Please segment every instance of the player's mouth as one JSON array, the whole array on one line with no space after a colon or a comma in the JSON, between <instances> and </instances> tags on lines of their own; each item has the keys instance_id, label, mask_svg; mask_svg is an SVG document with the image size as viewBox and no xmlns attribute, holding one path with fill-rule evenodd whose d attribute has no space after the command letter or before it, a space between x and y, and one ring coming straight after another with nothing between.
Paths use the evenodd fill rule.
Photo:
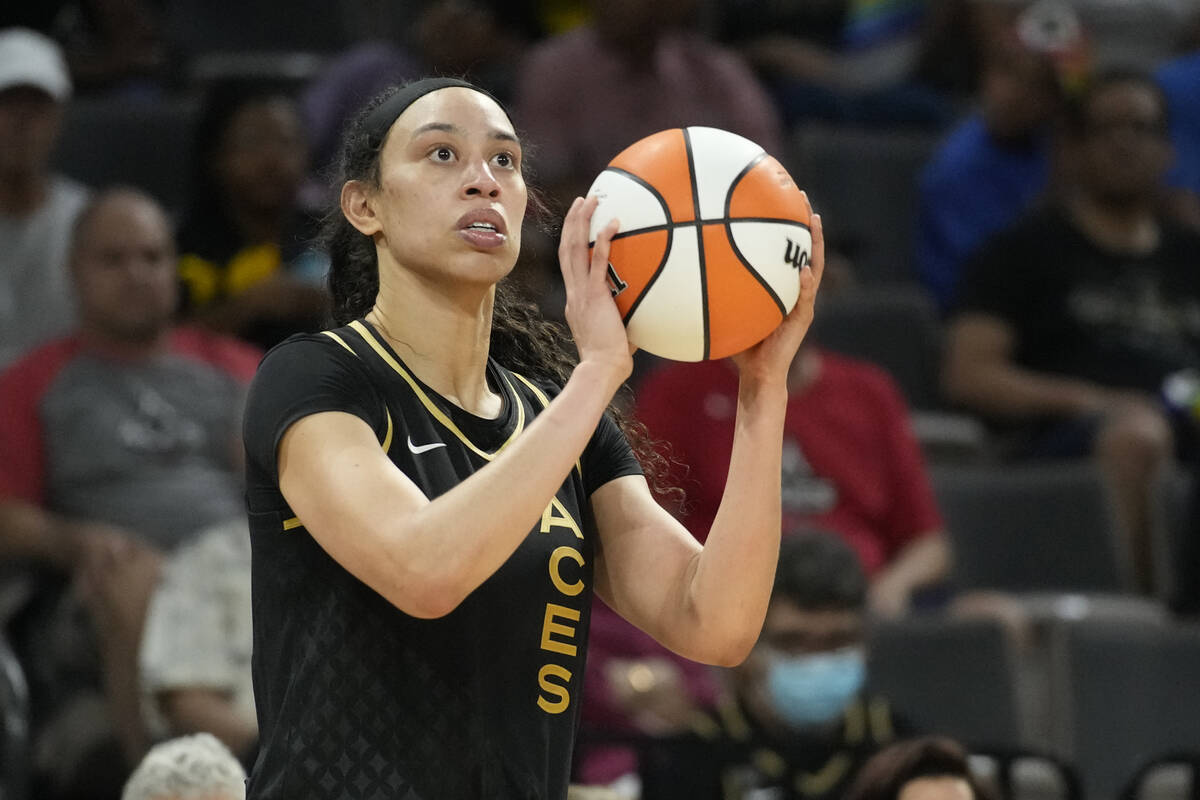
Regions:
<instances>
[{"instance_id":1,"label":"player's mouth","mask_svg":"<svg viewBox=\"0 0 1200 800\"><path fill-rule=\"evenodd\" d=\"M473 247L488 249L501 246L507 242L507 232L503 216L492 208L472 210L460 217L456 224L456 228L460 237Z\"/></svg>"}]
</instances>

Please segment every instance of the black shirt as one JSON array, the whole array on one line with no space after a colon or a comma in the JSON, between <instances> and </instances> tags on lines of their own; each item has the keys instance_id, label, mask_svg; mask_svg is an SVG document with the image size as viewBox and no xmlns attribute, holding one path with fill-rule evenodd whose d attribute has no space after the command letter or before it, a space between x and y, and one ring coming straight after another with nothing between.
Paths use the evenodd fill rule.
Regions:
<instances>
[{"instance_id":1,"label":"black shirt","mask_svg":"<svg viewBox=\"0 0 1200 800\"><path fill-rule=\"evenodd\" d=\"M1016 335L1015 361L1028 369L1086 379L1107 386L1159 393L1164 376L1186 367L1200 367L1200 234L1164 223L1160 245L1146 255L1131 255L1102 249L1080 232L1060 209L1054 208L1032 215L984 245L969 264L960 293L959 309L996 315L1013 327Z\"/></svg>"},{"instance_id":2,"label":"black shirt","mask_svg":"<svg viewBox=\"0 0 1200 800\"><path fill-rule=\"evenodd\" d=\"M355 414L371 426L392 461L432 499L460 483L521 433L555 393L489 361L487 381L504 398L500 416L492 421L468 414L423 385L367 323L360 321L334 331L293 337L267 354L251 387L246 415L247 492L252 542L254 637L253 670L261 744L248 786L248 798L339 798L433 800L460 798L564 798L580 705L590 606L595 532L587 497L612 478L641 472L628 444L613 421L605 416L582 456L535 527L507 562L451 613L435 620L405 615L335 562L305 530L277 489L276 448L287 427L305 415L331 410Z\"/></svg>"}]
</instances>

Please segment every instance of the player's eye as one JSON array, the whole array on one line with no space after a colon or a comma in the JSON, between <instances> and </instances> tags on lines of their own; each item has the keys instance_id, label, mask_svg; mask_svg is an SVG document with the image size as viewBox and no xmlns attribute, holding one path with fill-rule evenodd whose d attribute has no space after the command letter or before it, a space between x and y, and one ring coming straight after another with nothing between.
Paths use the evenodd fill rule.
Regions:
<instances>
[{"instance_id":1,"label":"player's eye","mask_svg":"<svg viewBox=\"0 0 1200 800\"><path fill-rule=\"evenodd\" d=\"M516 163L514 156L510 153L506 152L502 152L497 154L494 158L495 163L499 166L506 169L514 167Z\"/></svg>"},{"instance_id":2,"label":"player's eye","mask_svg":"<svg viewBox=\"0 0 1200 800\"><path fill-rule=\"evenodd\" d=\"M440 146L435 148L431 151L430 156L434 161L445 163L453 162L455 156L454 151L450 148L446 146Z\"/></svg>"}]
</instances>

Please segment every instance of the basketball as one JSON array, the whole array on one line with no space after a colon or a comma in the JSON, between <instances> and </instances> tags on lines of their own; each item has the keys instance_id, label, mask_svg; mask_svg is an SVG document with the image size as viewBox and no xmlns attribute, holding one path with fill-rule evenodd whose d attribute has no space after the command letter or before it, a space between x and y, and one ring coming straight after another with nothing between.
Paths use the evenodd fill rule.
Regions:
<instances>
[{"instance_id":1,"label":"basketball","mask_svg":"<svg viewBox=\"0 0 1200 800\"><path fill-rule=\"evenodd\" d=\"M590 242L615 217L620 227L612 242L608 270L609 283L632 344L653 354L678 361L716 360L745 350L770 334L794 306L799 294L800 270L810 260L810 211L800 191L781 164L752 141L726 131L705 126L664 130L636 142L616 156L594 181L588 193L599 198L590 226Z\"/></svg>"}]
</instances>

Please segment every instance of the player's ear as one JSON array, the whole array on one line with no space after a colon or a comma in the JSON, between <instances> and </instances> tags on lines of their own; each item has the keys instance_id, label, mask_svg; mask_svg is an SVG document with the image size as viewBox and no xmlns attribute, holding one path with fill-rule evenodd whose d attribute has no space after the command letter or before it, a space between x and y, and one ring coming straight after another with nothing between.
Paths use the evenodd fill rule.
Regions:
<instances>
[{"instance_id":1,"label":"player's ear","mask_svg":"<svg viewBox=\"0 0 1200 800\"><path fill-rule=\"evenodd\" d=\"M372 236L380 231L382 227L379 218L375 212L374 197L367 184L360 180L350 180L343 184L340 197L340 205L343 213L349 222L361 233L367 236Z\"/></svg>"}]
</instances>

